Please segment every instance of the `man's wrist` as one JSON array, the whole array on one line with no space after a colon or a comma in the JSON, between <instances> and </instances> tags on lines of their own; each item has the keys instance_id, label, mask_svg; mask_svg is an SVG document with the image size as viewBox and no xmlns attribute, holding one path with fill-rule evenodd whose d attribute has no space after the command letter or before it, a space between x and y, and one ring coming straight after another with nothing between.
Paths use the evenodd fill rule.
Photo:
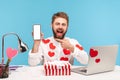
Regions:
<instances>
[{"instance_id":1,"label":"man's wrist","mask_svg":"<svg viewBox=\"0 0 120 80\"><path fill-rule=\"evenodd\" d=\"M69 45L69 49L73 54L74 50L74 46L72 44L70 47Z\"/></svg>"},{"instance_id":2,"label":"man's wrist","mask_svg":"<svg viewBox=\"0 0 120 80\"><path fill-rule=\"evenodd\" d=\"M37 53L38 51L39 45L35 45L34 43L31 53Z\"/></svg>"}]
</instances>

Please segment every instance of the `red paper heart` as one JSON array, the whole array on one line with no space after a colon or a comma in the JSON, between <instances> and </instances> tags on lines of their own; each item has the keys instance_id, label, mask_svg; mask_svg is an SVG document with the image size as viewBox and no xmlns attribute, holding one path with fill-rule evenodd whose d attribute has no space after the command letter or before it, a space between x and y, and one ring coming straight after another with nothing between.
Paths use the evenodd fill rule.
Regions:
<instances>
[{"instance_id":1,"label":"red paper heart","mask_svg":"<svg viewBox=\"0 0 120 80\"><path fill-rule=\"evenodd\" d=\"M6 50L7 56L10 60L11 59L16 55L17 55L18 51L16 49L8 48Z\"/></svg>"},{"instance_id":2,"label":"red paper heart","mask_svg":"<svg viewBox=\"0 0 120 80\"><path fill-rule=\"evenodd\" d=\"M42 42L46 44L50 42L50 40L48 39L44 40L46 39L42 39Z\"/></svg>"},{"instance_id":3,"label":"red paper heart","mask_svg":"<svg viewBox=\"0 0 120 80\"><path fill-rule=\"evenodd\" d=\"M52 57L56 54L53 52L49 51L48 54L51 58Z\"/></svg>"},{"instance_id":4,"label":"red paper heart","mask_svg":"<svg viewBox=\"0 0 120 80\"><path fill-rule=\"evenodd\" d=\"M83 47L77 44L76 45L76 46L78 49L83 50Z\"/></svg>"},{"instance_id":5,"label":"red paper heart","mask_svg":"<svg viewBox=\"0 0 120 80\"><path fill-rule=\"evenodd\" d=\"M68 61L68 57L61 57L60 60L63 61Z\"/></svg>"},{"instance_id":6,"label":"red paper heart","mask_svg":"<svg viewBox=\"0 0 120 80\"><path fill-rule=\"evenodd\" d=\"M50 43L49 45L50 49L55 49L56 47L56 46L52 44L54 43Z\"/></svg>"},{"instance_id":7,"label":"red paper heart","mask_svg":"<svg viewBox=\"0 0 120 80\"><path fill-rule=\"evenodd\" d=\"M72 52L68 49L63 49L63 51L65 55L68 55Z\"/></svg>"},{"instance_id":8,"label":"red paper heart","mask_svg":"<svg viewBox=\"0 0 120 80\"><path fill-rule=\"evenodd\" d=\"M94 60L96 61L94 62L99 63L100 62L100 58Z\"/></svg>"},{"instance_id":9,"label":"red paper heart","mask_svg":"<svg viewBox=\"0 0 120 80\"><path fill-rule=\"evenodd\" d=\"M92 57L96 57L98 55L98 51L93 49L90 49L90 56Z\"/></svg>"}]
</instances>

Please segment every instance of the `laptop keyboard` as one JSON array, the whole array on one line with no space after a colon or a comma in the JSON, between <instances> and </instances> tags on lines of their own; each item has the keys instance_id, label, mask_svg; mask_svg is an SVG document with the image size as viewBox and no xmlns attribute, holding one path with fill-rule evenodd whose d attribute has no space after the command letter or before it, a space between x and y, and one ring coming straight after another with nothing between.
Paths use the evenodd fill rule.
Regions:
<instances>
[{"instance_id":1,"label":"laptop keyboard","mask_svg":"<svg viewBox=\"0 0 120 80\"><path fill-rule=\"evenodd\" d=\"M75 72L73 71L78 72L86 73L87 71L87 67L78 67L80 68L75 68L71 71Z\"/></svg>"},{"instance_id":2,"label":"laptop keyboard","mask_svg":"<svg viewBox=\"0 0 120 80\"><path fill-rule=\"evenodd\" d=\"M85 72L86 74L87 70L85 69L81 69L78 71L83 72Z\"/></svg>"}]
</instances>

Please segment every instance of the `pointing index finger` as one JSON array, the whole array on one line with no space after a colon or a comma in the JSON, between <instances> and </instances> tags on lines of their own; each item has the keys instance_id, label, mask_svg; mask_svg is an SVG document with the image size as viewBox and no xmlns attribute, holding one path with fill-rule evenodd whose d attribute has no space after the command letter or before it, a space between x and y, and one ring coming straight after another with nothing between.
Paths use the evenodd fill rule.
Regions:
<instances>
[{"instance_id":1,"label":"pointing index finger","mask_svg":"<svg viewBox=\"0 0 120 80\"><path fill-rule=\"evenodd\" d=\"M60 39L54 39L57 41L61 43L64 42Z\"/></svg>"}]
</instances>

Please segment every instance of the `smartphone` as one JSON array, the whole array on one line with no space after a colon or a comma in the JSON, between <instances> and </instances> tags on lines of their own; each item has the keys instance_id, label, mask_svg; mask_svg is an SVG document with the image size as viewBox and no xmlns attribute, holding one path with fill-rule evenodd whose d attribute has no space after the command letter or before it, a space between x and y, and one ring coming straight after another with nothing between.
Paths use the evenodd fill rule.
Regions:
<instances>
[{"instance_id":1,"label":"smartphone","mask_svg":"<svg viewBox=\"0 0 120 80\"><path fill-rule=\"evenodd\" d=\"M41 28L40 24L36 24L34 25L33 26L33 36L34 40L40 40L41 38L41 34L40 36L41 32Z\"/></svg>"}]
</instances>

